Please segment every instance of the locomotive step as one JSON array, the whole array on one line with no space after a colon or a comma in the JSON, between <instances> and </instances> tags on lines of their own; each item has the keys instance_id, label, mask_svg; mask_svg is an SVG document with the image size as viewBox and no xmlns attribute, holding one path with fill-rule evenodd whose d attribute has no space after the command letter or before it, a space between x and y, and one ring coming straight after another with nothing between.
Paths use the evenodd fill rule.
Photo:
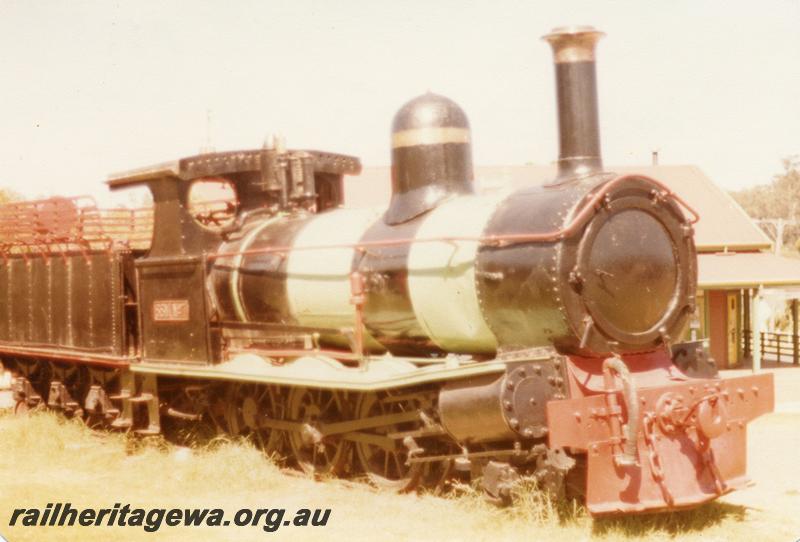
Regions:
<instances>
[{"instance_id":1,"label":"locomotive step","mask_svg":"<svg viewBox=\"0 0 800 542\"><path fill-rule=\"evenodd\" d=\"M48 401L47 406L51 408L58 409L62 409L70 411L77 410L81 408L80 404L74 401L68 401L62 404L57 401Z\"/></svg>"},{"instance_id":2,"label":"locomotive step","mask_svg":"<svg viewBox=\"0 0 800 542\"><path fill-rule=\"evenodd\" d=\"M117 429L128 429L132 426L132 422L130 420L122 419L116 419L110 423L111 427Z\"/></svg>"},{"instance_id":3,"label":"locomotive step","mask_svg":"<svg viewBox=\"0 0 800 542\"><path fill-rule=\"evenodd\" d=\"M159 435L161 432L159 426L151 426L145 429L138 429L134 430L134 434L141 436L152 436Z\"/></svg>"}]
</instances>

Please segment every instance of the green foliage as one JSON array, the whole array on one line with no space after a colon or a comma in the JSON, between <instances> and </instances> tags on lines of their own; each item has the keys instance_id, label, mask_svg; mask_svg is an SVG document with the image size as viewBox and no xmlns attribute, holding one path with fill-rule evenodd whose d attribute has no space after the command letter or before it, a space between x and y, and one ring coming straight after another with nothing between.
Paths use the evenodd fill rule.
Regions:
<instances>
[{"instance_id":1,"label":"green foliage","mask_svg":"<svg viewBox=\"0 0 800 542\"><path fill-rule=\"evenodd\" d=\"M10 189L6 188L0 188L0 204L21 199L22 199L20 195L14 191Z\"/></svg>"},{"instance_id":2,"label":"green foliage","mask_svg":"<svg viewBox=\"0 0 800 542\"><path fill-rule=\"evenodd\" d=\"M761 185L731 193L734 198L753 219L781 219L800 221L800 154L783 159L784 172L776 175L769 184ZM784 241L789 246L794 246L800 243L800 226L786 226ZM771 230L769 234L775 234Z\"/></svg>"}]
</instances>

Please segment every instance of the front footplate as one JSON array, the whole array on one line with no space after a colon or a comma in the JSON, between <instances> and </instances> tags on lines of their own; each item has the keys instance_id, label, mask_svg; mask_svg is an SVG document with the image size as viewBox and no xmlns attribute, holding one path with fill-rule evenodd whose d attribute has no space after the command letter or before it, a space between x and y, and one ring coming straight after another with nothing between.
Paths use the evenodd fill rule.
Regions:
<instances>
[{"instance_id":1,"label":"front footplate","mask_svg":"<svg viewBox=\"0 0 800 542\"><path fill-rule=\"evenodd\" d=\"M587 474L586 505L592 515L656 511L694 506L746 485L746 424L757 417L774 409L773 374L762 374L721 380L689 380L663 386L640 388L634 396L639 406L635 464L627 464L618 460L624 448L629 409L621 391L616 390L572 399L550 401L547 406L550 447L569 449L587 454Z\"/></svg>"}]
</instances>

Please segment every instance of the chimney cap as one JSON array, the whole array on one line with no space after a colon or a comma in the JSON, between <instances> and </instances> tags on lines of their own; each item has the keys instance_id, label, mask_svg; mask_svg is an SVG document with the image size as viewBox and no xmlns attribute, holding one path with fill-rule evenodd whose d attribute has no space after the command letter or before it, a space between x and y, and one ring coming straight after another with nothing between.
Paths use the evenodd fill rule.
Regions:
<instances>
[{"instance_id":1,"label":"chimney cap","mask_svg":"<svg viewBox=\"0 0 800 542\"><path fill-rule=\"evenodd\" d=\"M551 32L541 38L548 42L553 49L556 63L587 62L595 62L595 44L606 34L589 25L555 27Z\"/></svg>"},{"instance_id":2,"label":"chimney cap","mask_svg":"<svg viewBox=\"0 0 800 542\"><path fill-rule=\"evenodd\" d=\"M593 33L605 35L603 32L590 25L566 25L553 28L550 32L543 37L543 39L547 40L553 37L565 35L572 35L586 33Z\"/></svg>"}]
</instances>

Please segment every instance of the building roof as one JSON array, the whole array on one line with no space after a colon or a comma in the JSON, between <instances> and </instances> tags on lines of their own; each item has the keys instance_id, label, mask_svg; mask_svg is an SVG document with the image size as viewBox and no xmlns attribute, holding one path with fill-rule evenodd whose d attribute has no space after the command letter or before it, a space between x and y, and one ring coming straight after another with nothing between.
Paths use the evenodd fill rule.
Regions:
<instances>
[{"instance_id":1,"label":"building roof","mask_svg":"<svg viewBox=\"0 0 800 542\"><path fill-rule=\"evenodd\" d=\"M635 167L610 167L609 170L621 173L640 173L664 182L698 212L700 219L696 226L695 241L700 252L738 251L754 251L771 248L771 241L726 191L720 188L696 166L686 165L660 165ZM479 191L490 191L506 186L517 187L533 184L541 184L555 177L555 166L533 165L514 166L476 166L476 182ZM360 176L345 178L345 202L351 207L372 206L387 204L390 196L390 171L388 167L366 167Z\"/></svg>"},{"instance_id":2,"label":"building roof","mask_svg":"<svg viewBox=\"0 0 800 542\"><path fill-rule=\"evenodd\" d=\"M763 286L767 287L800 285L800 259L784 257L764 252L745 252L735 253L729 252L712 254L708 253L698 255L698 284L701 289L726 289L745 288Z\"/></svg>"}]
</instances>

